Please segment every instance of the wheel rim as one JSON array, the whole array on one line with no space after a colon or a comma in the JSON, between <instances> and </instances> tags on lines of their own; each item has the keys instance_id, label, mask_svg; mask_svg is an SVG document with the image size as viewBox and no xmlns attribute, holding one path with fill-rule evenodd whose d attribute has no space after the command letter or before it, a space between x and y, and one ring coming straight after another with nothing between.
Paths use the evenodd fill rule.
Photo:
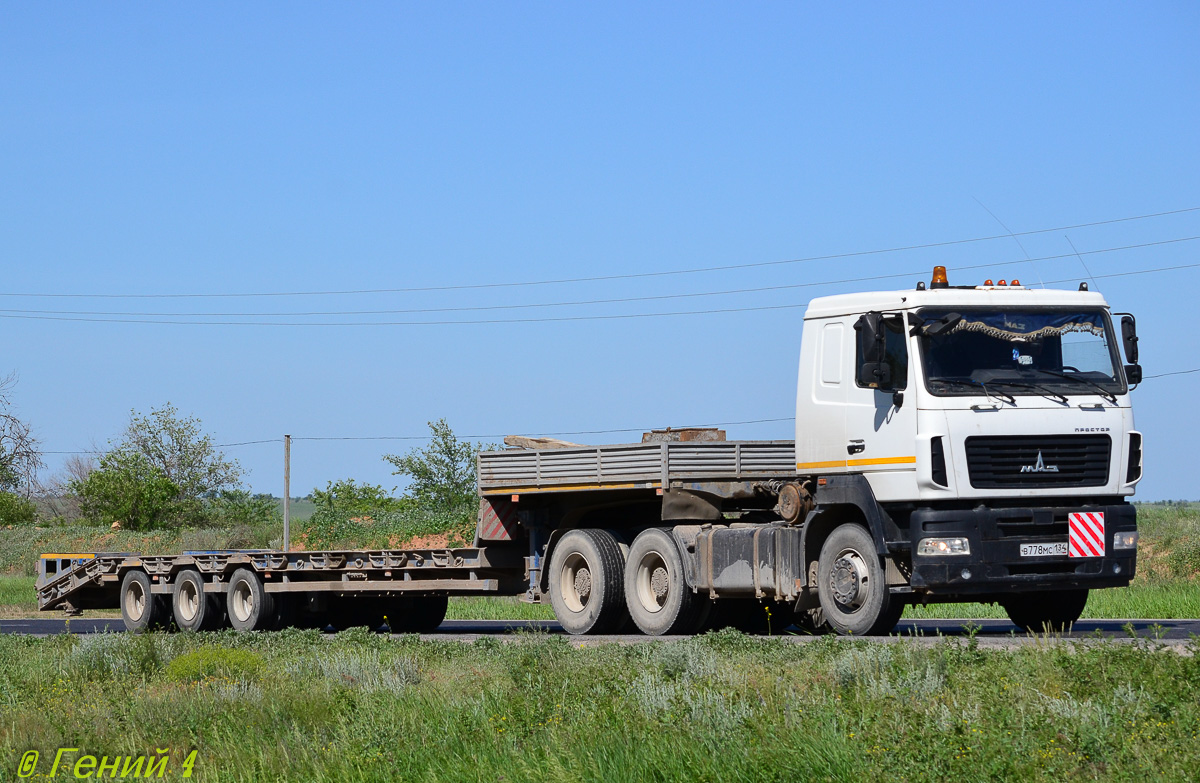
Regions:
<instances>
[{"instance_id":1,"label":"wheel rim","mask_svg":"<svg viewBox=\"0 0 1200 783\"><path fill-rule=\"evenodd\" d=\"M560 578L560 588L559 593L569 611L577 613L584 611L592 595L593 585L592 570L586 559L580 553L572 553L564 563Z\"/></svg>"},{"instance_id":2,"label":"wheel rim","mask_svg":"<svg viewBox=\"0 0 1200 783\"><path fill-rule=\"evenodd\" d=\"M247 581L239 580L232 588L231 613L240 622L247 622L254 612L254 596L251 588Z\"/></svg>"},{"instance_id":3,"label":"wheel rim","mask_svg":"<svg viewBox=\"0 0 1200 783\"><path fill-rule=\"evenodd\" d=\"M856 549L848 548L838 553L829 574L829 587L839 609L847 613L857 612L866 602L872 589L869 569L865 558Z\"/></svg>"},{"instance_id":4,"label":"wheel rim","mask_svg":"<svg viewBox=\"0 0 1200 783\"><path fill-rule=\"evenodd\" d=\"M659 553L651 551L644 554L638 563L635 584L635 593L638 603L648 612L653 613L660 612L670 599L672 583L671 575L666 563Z\"/></svg>"},{"instance_id":5,"label":"wheel rim","mask_svg":"<svg viewBox=\"0 0 1200 783\"><path fill-rule=\"evenodd\" d=\"M146 609L146 594L143 585L137 581L131 581L126 591L125 602L125 607L126 615L132 620L137 621L141 619Z\"/></svg>"},{"instance_id":6,"label":"wheel rim","mask_svg":"<svg viewBox=\"0 0 1200 783\"><path fill-rule=\"evenodd\" d=\"M178 608L181 619L189 622L195 619L199 612L200 608L199 592L195 583L189 580L185 580L179 586Z\"/></svg>"}]
</instances>

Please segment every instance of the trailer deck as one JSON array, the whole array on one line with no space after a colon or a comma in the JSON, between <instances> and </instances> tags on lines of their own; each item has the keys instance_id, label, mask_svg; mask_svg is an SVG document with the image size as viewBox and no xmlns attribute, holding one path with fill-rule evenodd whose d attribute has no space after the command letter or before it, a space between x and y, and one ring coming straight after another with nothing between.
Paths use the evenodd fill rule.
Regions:
<instances>
[{"instance_id":1,"label":"trailer deck","mask_svg":"<svg viewBox=\"0 0 1200 783\"><path fill-rule=\"evenodd\" d=\"M273 550L230 550L190 551L177 555L144 555L133 553L79 553L42 555L36 587L39 610L119 607L118 593L124 572L139 568L151 577L151 593L169 595L173 589L173 576L184 570L198 571L204 578L204 593L222 593L227 589L226 578L237 568L249 568L260 575L267 593L318 593L347 594L362 593L515 594L524 588L523 582L511 587L512 573L521 574L522 558L510 550L467 547L459 549L347 550L292 552Z\"/></svg>"}]
</instances>

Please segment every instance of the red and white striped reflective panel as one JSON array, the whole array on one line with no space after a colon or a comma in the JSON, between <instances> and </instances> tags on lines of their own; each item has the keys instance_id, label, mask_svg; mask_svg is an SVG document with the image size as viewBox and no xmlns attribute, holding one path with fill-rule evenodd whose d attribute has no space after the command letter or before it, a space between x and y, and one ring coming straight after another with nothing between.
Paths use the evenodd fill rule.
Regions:
<instances>
[{"instance_id":1,"label":"red and white striped reflective panel","mask_svg":"<svg viewBox=\"0 0 1200 783\"><path fill-rule=\"evenodd\" d=\"M482 540L501 541L511 540L518 524L517 509L511 502L497 498L482 498L477 528L478 537Z\"/></svg>"},{"instance_id":2,"label":"red and white striped reflective panel","mask_svg":"<svg viewBox=\"0 0 1200 783\"><path fill-rule=\"evenodd\" d=\"M1085 557L1100 557L1105 555L1105 525L1103 512L1087 512L1083 513L1070 513L1068 518L1069 528L1069 549L1068 554L1070 558Z\"/></svg>"}]
</instances>

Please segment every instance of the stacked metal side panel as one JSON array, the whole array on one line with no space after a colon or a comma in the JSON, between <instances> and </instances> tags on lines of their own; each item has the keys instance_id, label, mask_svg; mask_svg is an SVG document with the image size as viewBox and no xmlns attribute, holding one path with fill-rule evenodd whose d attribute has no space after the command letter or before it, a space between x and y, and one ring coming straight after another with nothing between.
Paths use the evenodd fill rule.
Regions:
<instances>
[{"instance_id":1,"label":"stacked metal side panel","mask_svg":"<svg viewBox=\"0 0 1200 783\"><path fill-rule=\"evenodd\" d=\"M794 445L791 441L730 441L705 443L691 442L632 444L579 448L483 452L478 457L480 491L485 494L519 488L594 487L628 484L661 484L663 480L684 479L732 480L789 476L795 472Z\"/></svg>"}]
</instances>

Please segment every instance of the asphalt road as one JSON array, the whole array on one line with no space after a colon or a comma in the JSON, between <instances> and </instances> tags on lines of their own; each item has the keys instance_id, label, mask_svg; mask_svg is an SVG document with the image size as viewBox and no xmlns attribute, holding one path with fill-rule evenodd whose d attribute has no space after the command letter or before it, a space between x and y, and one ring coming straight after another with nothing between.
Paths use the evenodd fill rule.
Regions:
<instances>
[{"instance_id":1,"label":"asphalt road","mask_svg":"<svg viewBox=\"0 0 1200 783\"><path fill-rule=\"evenodd\" d=\"M963 637L969 635L968 627L972 622L978 629L975 635L981 646L1007 647L1046 642L1046 638L1024 634L1007 620L907 620L901 622L890 637L876 637L893 641L908 638L935 641L940 637ZM1084 620L1076 623L1071 633L1056 638L1081 641L1104 640L1134 641L1128 630L1131 624L1138 638L1160 641L1181 649L1192 637L1200 637L1200 619L1166 620L1139 619L1135 620ZM451 641L471 641L483 637L515 638L516 632L562 634L561 626L555 621L446 620L435 633L423 635L425 639ZM66 633L83 634L125 631L121 619L57 618L24 619L0 620L0 633L37 635L41 636ZM631 643L669 639L681 637L648 637L637 634L571 638L580 645L608 642ZM799 643L810 641L818 637L785 633L776 637Z\"/></svg>"}]
</instances>

